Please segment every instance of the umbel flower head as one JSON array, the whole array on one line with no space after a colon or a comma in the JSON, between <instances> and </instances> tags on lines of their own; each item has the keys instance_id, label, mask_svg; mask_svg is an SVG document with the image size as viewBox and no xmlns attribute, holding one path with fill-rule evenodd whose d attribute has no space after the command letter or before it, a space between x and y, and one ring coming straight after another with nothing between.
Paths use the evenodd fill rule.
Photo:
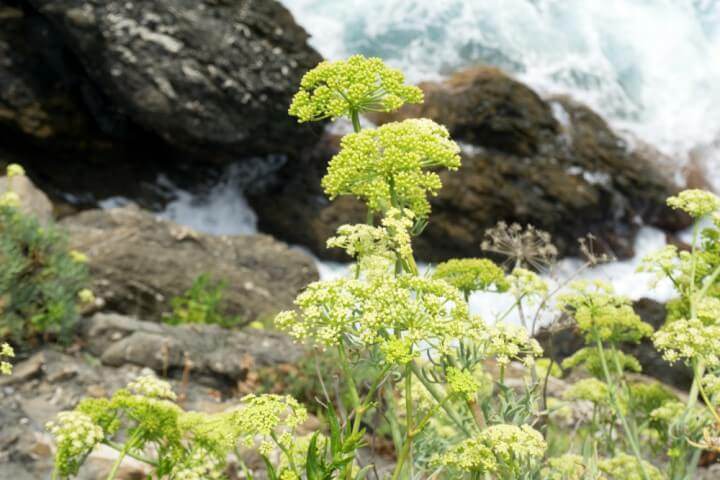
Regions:
<instances>
[{"instance_id":1,"label":"umbel flower head","mask_svg":"<svg viewBox=\"0 0 720 480\"><path fill-rule=\"evenodd\" d=\"M517 474L531 469L533 465L541 460L545 453L547 446L541 433L526 424L520 427L514 425L498 424L487 428L477 435L455 446L439 458L439 463L446 466L457 470L480 474L494 474L501 478L518 478Z\"/></svg>"},{"instance_id":2,"label":"umbel flower head","mask_svg":"<svg viewBox=\"0 0 720 480\"><path fill-rule=\"evenodd\" d=\"M8 177L23 176L25 175L25 171L24 169L21 165L13 163L7 166L6 173Z\"/></svg>"},{"instance_id":3,"label":"umbel flower head","mask_svg":"<svg viewBox=\"0 0 720 480\"><path fill-rule=\"evenodd\" d=\"M457 288L467 296L472 292L489 290L494 287L495 291L500 292L506 291L509 287L503 270L490 260L477 258L468 258L464 259L452 259L439 264L433 273L433 277L444 280Z\"/></svg>"},{"instance_id":4,"label":"umbel flower head","mask_svg":"<svg viewBox=\"0 0 720 480\"><path fill-rule=\"evenodd\" d=\"M46 427L54 437L57 445L56 460L56 467L63 478L76 474L85 457L104 437L102 428L95 424L89 416L77 411L67 411L58 413L56 420L48 423Z\"/></svg>"},{"instance_id":5,"label":"umbel flower head","mask_svg":"<svg viewBox=\"0 0 720 480\"><path fill-rule=\"evenodd\" d=\"M716 211L720 208L720 199L715 195L709 192L697 189L691 189L680 192L677 196L669 197L666 204L675 209L681 209L693 217L698 218Z\"/></svg>"},{"instance_id":6,"label":"umbel flower head","mask_svg":"<svg viewBox=\"0 0 720 480\"><path fill-rule=\"evenodd\" d=\"M396 260L407 262L412 258L412 251L410 230L413 225L414 215L411 210L391 208L383 218L380 226L374 226L365 224L343 225L338 228L337 235L327 240L327 248L342 248L351 256L357 258L357 267L367 274L372 272L376 257L384 258L392 263ZM387 273L385 270L380 273Z\"/></svg>"},{"instance_id":7,"label":"umbel flower head","mask_svg":"<svg viewBox=\"0 0 720 480\"><path fill-rule=\"evenodd\" d=\"M412 356L412 349L420 344L435 348L440 354L448 351L454 339L473 337L478 340L484 328L480 319L469 316L467 304L458 290L444 281L408 275L384 275L361 280L353 279L339 279L312 283L295 301L301 312L288 311L280 313L275 320L277 326L298 340L310 340L321 346L334 346L346 339L364 346L379 345L383 351L392 352L393 358ZM399 344L396 339L383 349L383 344L390 341L389 331L402 340ZM408 348L407 355L403 355L398 349L404 345Z\"/></svg>"},{"instance_id":8,"label":"umbel flower head","mask_svg":"<svg viewBox=\"0 0 720 480\"><path fill-rule=\"evenodd\" d=\"M428 119L410 119L400 122L388 123L376 129L368 129L343 137L340 152L331 159L326 176L322 180L323 189L333 199L340 195L354 195L365 201L371 211L383 212L392 207L409 209L418 217L424 218L431 212L427 194L435 195L441 187L440 177L429 169L443 167L454 170L460 167L459 146L450 139L446 128Z\"/></svg>"},{"instance_id":9,"label":"umbel flower head","mask_svg":"<svg viewBox=\"0 0 720 480\"><path fill-rule=\"evenodd\" d=\"M720 366L720 325L705 325L700 319L678 319L667 324L653 335L653 341L656 348L663 353L663 358L672 363L682 360L689 364L701 360L711 367Z\"/></svg>"},{"instance_id":10,"label":"umbel flower head","mask_svg":"<svg viewBox=\"0 0 720 480\"><path fill-rule=\"evenodd\" d=\"M558 307L574 318L589 344L599 341L622 342L638 342L643 338L650 336L653 331L652 326L642 321L634 311L628 298L616 295L610 285L601 281L576 281L571 286L571 292L558 297Z\"/></svg>"},{"instance_id":11,"label":"umbel flower head","mask_svg":"<svg viewBox=\"0 0 720 480\"><path fill-rule=\"evenodd\" d=\"M601 358L598 350L594 347L584 347L579 350L569 357L563 360L562 365L563 369L571 369L578 366L584 366L591 375L600 378L604 375ZM625 353L621 351L609 351L604 354L607 358L606 361L613 365L619 365L623 371L630 371L638 373L642 370L640 363L633 355Z\"/></svg>"},{"instance_id":12,"label":"umbel flower head","mask_svg":"<svg viewBox=\"0 0 720 480\"><path fill-rule=\"evenodd\" d=\"M401 71L387 66L377 57L367 58L361 55L355 55L344 61L324 61L305 74L301 82L301 87L294 97L289 110L290 115L298 117L300 122L314 121L329 118L336 118L368 111L388 112L399 108L405 103L423 103L423 93L419 88L403 84L405 80Z\"/></svg>"},{"instance_id":13,"label":"umbel flower head","mask_svg":"<svg viewBox=\"0 0 720 480\"><path fill-rule=\"evenodd\" d=\"M0 375L12 375L12 365L5 359L13 358L15 355L14 349L7 343L2 343L0 346Z\"/></svg>"}]
</instances>

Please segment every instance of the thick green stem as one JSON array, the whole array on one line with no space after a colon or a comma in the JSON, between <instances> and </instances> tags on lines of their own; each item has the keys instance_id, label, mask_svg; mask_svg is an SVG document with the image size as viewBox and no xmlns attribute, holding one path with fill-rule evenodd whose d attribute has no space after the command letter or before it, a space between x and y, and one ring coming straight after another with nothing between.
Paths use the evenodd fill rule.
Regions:
<instances>
[{"instance_id":1,"label":"thick green stem","mask_svg":"<svg viewBox=\"0 0 720 480\"><path fill-rule=\"evenodd\" d=\"M405 399L406 421L406 427L407 431L406 436L406 442L408 450L407 456L409 473L408 478L413 478L413 453L412 448L414 424L414 413L412 397L412 380L413 376L410 366L408 365L405 370Z\"/></svg>"},{"instance_id":2,"label":"thick green stem","mask_svg":"<svg viewBox=\"0 0 720 480\"><path fill-rule=\"evenodd\" d=\"M446 395L440 391L436 385L428 381L424 377L421 373L419 367L413 361L410 366L415 377L422 383L425 388L431 395L442 407L449 417L466 436L470 437L471 435L467 428L463 423L461 418L451 404L445 402L446 398Z\"/></svg>"},{"instance_id":3,"label":"thick green stem","mask_svg":"<svg viewBox=\"0 0 720 480\"><path fill-rule=\"evenodd\" d=\"M352 406L356 411L360 406L360 400L350 366L348 361L343 343L341 341L337 347L339 356L341 369L350 394Z\"/></svg>"},{"instance_id":4,"label":"thick green stem","mask_svg":"<svg viewBox=\"0 0 720 480\"><path fill-rule=\"evenodd\" d=\"M132 446L135 440L135 436L132 436L127 442L119 453L118 457L114 463L106 479L107 480L113 480L116 474L119 467Z\"/></svg>"}]
</instances>

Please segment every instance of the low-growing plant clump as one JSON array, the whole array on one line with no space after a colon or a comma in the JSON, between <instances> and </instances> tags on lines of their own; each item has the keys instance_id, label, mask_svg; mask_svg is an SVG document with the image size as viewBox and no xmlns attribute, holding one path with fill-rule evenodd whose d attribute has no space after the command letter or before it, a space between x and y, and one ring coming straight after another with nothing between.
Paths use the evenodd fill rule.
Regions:
<instances>
[{"instance_id":1,"label":"low-growing plant clump","mask_svg":"<svg viewBox=\"0 0 720 480\"><path fill-rule=\"evenodd\" d=\"M20 211L20 198L12 189L13 178L24 175L23 167L12 163L7 169L9 188L0 198L0 292L0 338L10 339L14 344L23 345L41 335L57 337L63 340L69 339L78 316L77 305L93 301L92 292L86 289L88 274L85 255L69 249L66 236L59 228L51 224L45 225L32 215Z\"/></svg>"},{"instance_id":2,"label":"low-growing plant clump","mask_svg":"<svg viewBox=\"0 0 720 480\"><path fill-rule=\"evenodd\" d=\"M229 454L252 448L264 459L268 479L293 480L428 479L693 480L703 451L720 452L720 323L720 200L705 191L685 191L667 202L699 219L712 214L712 222L704 230L696 226L691 252L669 247L645 260L641 269L671 281L677 292L667 325L655 332L634 313L631 303L602 282L572 281L549 283L531 269L551 265L556 254L546 233L505 224L490 232L485 249L508 256L509 272L487 259L450 260L430 272L421 272L414 259L412 241L426 227L432 210L428 198L442 188L438 170L460 168L460 150L444 127L424 118L388 123L376 129L362 129L358 117L365 111L392 111L406 102L421 102L422 92L404 84L403 75L378 60L355 56L346 61L322 63L306 75L289 111L302 121L348 117L355 130L343 138L340 151L331 161L322 184L330 198L351 194L367 204L368 222L340 227L327 246L343 249L356 260L348 278L312 282L296 299L296 309L278 314L275 325L298 341L333 355L337 364L337 379L318 379L324 394L317 401L327 428L303 438L295 432L306 416L305 408L290 397L274 395L247 396L228 412L212 414L182 411L168 384L151 377L141 378L108 399L84 399L74 411L62 413L49 427L57 440L56 473L61 478L74 476L97 443L117 449L120 455L107 480L112 480L123 457L130 456L147 464L153 479L226 478L227 468L248 479L254 474L240 459L228 464ZM565 361L564 367L585 372L558 400L547 398L548 376L557 370L531 335L540 320L549 316L569 318L583 335L586 347ZM685 401L658 384L636 381L627 373L640 371L639 360L620 350L621 344L636 343L649 337L669 362L687 362L696 376ZM506 311L478 316L469 312L468 298L479 291L509 296L513 301ZM393 445L396 460L388 471L378 470L362 453L373 436L382 436ZM590 414L578 419L571 430L560 425L577 405L589 406ZM585 244L589 259L579 272L601 261Z\"/></svg>"},{"instance_id":3,"label":"low-growing plant clump","mask_svg":"<svg viewBox=\"0 0 720 480\"><path fill-rule=\"evenodd\" d=\"M231 327L240 323L241 319L235 316L227 315L224 310L222 304L224 298L223 294L227 287L225 281L214 281L208 273L199 276L194 280L192 286L183 295L176 297L171 300L172 311L163 316L163 321L171 325L192 324L215 324L225 327Z\"/></svg>"}]
</instances>

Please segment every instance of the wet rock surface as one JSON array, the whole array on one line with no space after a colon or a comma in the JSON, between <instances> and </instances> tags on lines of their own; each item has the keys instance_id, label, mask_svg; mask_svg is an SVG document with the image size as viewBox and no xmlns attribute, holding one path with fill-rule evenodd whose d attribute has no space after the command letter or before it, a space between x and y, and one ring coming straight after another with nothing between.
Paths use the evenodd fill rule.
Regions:
<instances>
[{"instance_id":1,"label":"wet rock surface","mask_svg":"<svg viewBox=\"0 0 720 480\"><path fill-rule=\"evenodd\" d=\"M596 237L598 247L622 259L633 255L633 240L642 222L674 232L689 225L690 219L665 207L665 198L676 192L677 187L661 173L661 168L641 152L635 152L591 109L568 98L558 97L543 100L529 88L493 68L478 68L457 74L445 83L420 84L427 94L425 104L407 106L395 114L372 116L375 121L387 121L425 115L448 126L452 136L463 145L463 164L459 171L441 174L444 187L431 202L433 210L428 228L416 242L419 258L435 261L457 256L478 256L485 230L501 220L530 224L550 232L562 256L578 253L577 239L591 233ZM316 149L287 164L274 190L251 197L252 206L258 211L261 229L291 242L305 244L323 258L342 258L340 252L329 252L324 247L325 240L340 224L365 221L365 207L347 197L329 203L319 185L328 161L338 150L338 139L328 135Z\"/></svg>"},{"instance_id":2,"label":"wet rock surface","mask_svg":"<svg viewBox=\"0 0 720 480\"><path fill-rule=\"evenodd\" d=\"M169 308L171 298L185 293L200 274L208 273L215 281L225 281L228 287L224 292L223 307L228 316L238 316L242 323L266 319L283 309L289 308L298 292L308 283L318 278L317 270L311 257L265 235L221 236L206 235L169 221L159 219L149 213L131 206L108 210L91 210L63 219L60 224L69 231L71 247L88 255L93 292L104 301L104 308L157 321Z\"/></svg>"}]
</instances>

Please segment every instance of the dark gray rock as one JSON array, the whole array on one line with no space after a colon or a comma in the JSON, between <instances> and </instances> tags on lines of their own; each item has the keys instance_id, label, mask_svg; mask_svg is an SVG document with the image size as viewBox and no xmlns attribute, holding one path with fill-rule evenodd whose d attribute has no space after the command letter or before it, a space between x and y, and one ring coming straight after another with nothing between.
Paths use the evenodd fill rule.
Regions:
<instances>
[{"instance_id":1,"label":"dark gray rock","mask_svg":"<svg viewBox=\"0 0 720 480\"><path fill-rule=\"evenodd\" d=\"M35 10L51 21L90 79L110 102L111 108L146 130L156 133L170 144L218 160L231 160L254 153L283 153L312 142L313 127L299 127L287 114L288 105L303 73L321 60L320 55L307 45L307 33L295 23L290 13L276 0L249 0L229 2L178 0L150 0L141 2L86 0L28 0Z\"/></svg>"}]
</instances>

